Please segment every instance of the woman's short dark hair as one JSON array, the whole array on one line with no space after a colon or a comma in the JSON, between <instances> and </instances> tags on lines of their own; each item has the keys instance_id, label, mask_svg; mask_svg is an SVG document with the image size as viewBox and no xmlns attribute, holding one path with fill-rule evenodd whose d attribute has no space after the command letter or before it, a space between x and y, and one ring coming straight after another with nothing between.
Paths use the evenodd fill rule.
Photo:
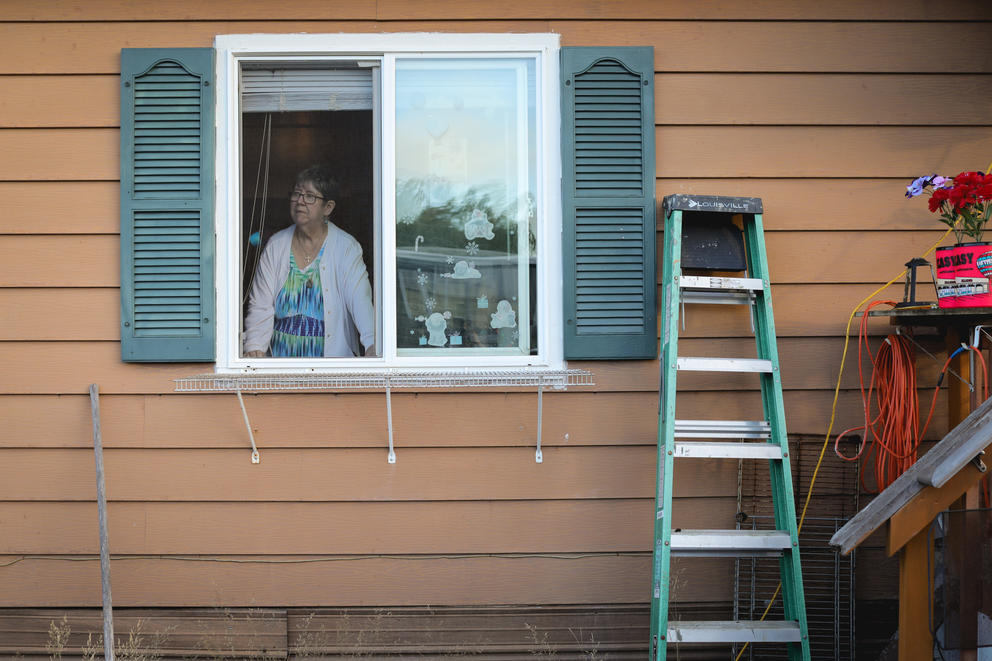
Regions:
<instances>
[{"instance_id":1,"label":"woman's short dark hair","mask_svg":"<svg viewBox=\"0 0 992 661\"><path fill-rule=\"evenodd\" d=\"M340 190L340 186L334 177L330 167L323 164L317 164L309 167L300 172L296 178L296 187L308 182L312 183L319 193L324 197L325 201L336 201L339 196Z\"/></svg>"}]
</instances>

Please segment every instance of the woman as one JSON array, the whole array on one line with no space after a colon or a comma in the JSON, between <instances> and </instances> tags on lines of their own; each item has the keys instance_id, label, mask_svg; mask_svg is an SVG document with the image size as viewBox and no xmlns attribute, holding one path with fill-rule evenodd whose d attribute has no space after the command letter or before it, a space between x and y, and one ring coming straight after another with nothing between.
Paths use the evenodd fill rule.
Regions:
<instances>
[{"instance_id":1,"label":"woman","mask_svg":"<svg viewBox=\"0 0 992 661\"><path fill-rule=\"evenodd\" d=\"M327 166L313 166L298 174L290 199L290 213L293 225L273 235L263 250L251 287L248 312L245 319L244 352L245 357L349 357L360 355L359 340L367 355L374 353L374 317L371 289L360 245L353 237L329 221L339 189Z\"/></svg>"}]
</instances>

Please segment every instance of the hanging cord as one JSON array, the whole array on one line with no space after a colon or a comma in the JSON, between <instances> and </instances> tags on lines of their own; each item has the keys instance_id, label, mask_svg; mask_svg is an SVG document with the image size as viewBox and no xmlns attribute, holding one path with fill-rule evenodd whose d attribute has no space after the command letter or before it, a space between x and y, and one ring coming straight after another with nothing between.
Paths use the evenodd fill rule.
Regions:
<instances>
[{"instance_id":1,"label":"hanging cord","mask_svg":"<svg viewBox=\"0 0 992 661\"><path fill-rule=\"evenodd\" d=\"M924 438L932 420L943 379L953 359L964 351L974 351L980 360L986 385L988 380L984 358L976 347L963 344L948 357L940 370L926 418L921 427L919 423L918 400L914 350L909 338L896 334L887 336L874 357L868 345L867 312L879 304L895 304L891 301L874 301L867 308L863 317L859 337L859 376L865 424L842 431L834 439L834 452L843 461L853 461L865 457L860 473L861 488L867 492L879 492L888 486L916 461L920 441ZM850 457L843 454L839 447L840 440L852 432L864 429L864 435L857 453ZM869 385L866 391L862 347L867 351L873 369ZM865 482L865 470L874 464L874 489ZM873 392L878 414L871 419ZM869 460L874 453L874 463Z\"/></svg>"},{"instance_id":2,"label":"hanging cord","mask_svg":"<svg viewBox=\"0 0 992 661\"><path fill-rule=\"evenodd\" d=\"M250 218L248 235L244 240L245 258L249 249L251 237L256 233L258 234L258 246L256 246L255 256L251 265L252 279L244 289L242 302L242 306L246 305L263 248L262 244L265 228L267 207L271 149L272 121L271 113L266 113L261 138L261 149ZM257 228L256 227L256 207L258 203L260 189L261 191L261 206ZM242 280L243 282L248 271L248 260L244 258Z\"/></svg>"},{"instance_id":3,"label":"hanging cord","mask_svg":"<svg viewBox=\"0 0 992 661\"><path fill-rule=\"evenodd\" d=\"M894 301L881 300L870 303L863 314L860 326L858 346L858 372L864 419L863 424L843 431L835 438L834 453L843 460L852 461L875 454L875 483L880 491L915 461L920 438L917 388L915 368L915 353L908 339L900 335L888 335L874 356L869 345L868 319L870 311L880 305L895 305ZM861 446L853 457L847 457L839 449L839 440L856 430L864 430ZM867 390L865 385L864 358L866 353L871 364L872 372ZM864 473L870 462L866 461L862 464L860 478L862 486L866 491L873 491L865 484ZM873 394L876 401L878 414L871 417Z\"/></svg>"}]
</instances>

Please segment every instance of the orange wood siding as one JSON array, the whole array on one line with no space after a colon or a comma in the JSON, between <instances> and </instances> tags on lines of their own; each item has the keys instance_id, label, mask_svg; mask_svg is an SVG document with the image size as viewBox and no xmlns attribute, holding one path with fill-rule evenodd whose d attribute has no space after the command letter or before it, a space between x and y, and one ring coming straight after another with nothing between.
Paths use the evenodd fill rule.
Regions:
<instances>
[{"instance_id":1,"label":"orange wood siding","mask_svg":"<svg viewBox=\"0 0 992 661\"><path fill-rule=\"evenodd\" d=\"M892 0L861 4L782 0L694 3L673 0L502 2L467 0L248 1L236 3L53 0L45 3L7 3L0 16L0 305L7 311L0 335L0 607L93 607L101 602L88 384L101 388L115 606L353 606L451 604L645 603L649 600L658 374L657 361L570 364L593 371L596 386L543 394L544 464L534 464L538 399L528 389L394 392L392 406L398 463L386 464L385 398L381 392L279 393L245 396L263 462L250 465L248 436L234 395L176 394L173 379L210 370L211 365L126 365L119 360L119 72L122 47L210 46L217 34L268 32L557 32L565 45L654 45L656 61L657 192L763 197L789 430L816 436L825 432L850 309L941 236L923 200L904 201L903 187L913 175L986 168L992 158L992 9L982 0L957 0L940 5ZM736 462L686 463L676 482L677 526L730 526L736 509ZM679 416L749 418L761 403L753 378L698 375L683 380ZM689 310L684 353L752 355L748 321L741 310ZM679 570L681 601L728 600L732 567L722 560ZM858 425L861 416L853 341L834 431ZM928 363L920 370L921 400L927 406L937 367ZM893 583L865 574L858 581L883 599ZM928 438L946 433L946 404L941 397ZM901 299L900 284L878 297ZM872 333L885 334L889 326L877 320Z\"/></svg>"}]
</instances>

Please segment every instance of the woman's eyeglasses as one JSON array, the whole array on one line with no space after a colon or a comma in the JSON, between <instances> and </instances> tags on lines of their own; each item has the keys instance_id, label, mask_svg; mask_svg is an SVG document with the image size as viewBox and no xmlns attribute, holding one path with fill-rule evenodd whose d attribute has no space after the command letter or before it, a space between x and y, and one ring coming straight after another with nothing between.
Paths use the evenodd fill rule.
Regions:
<instances>
[{"instance_id":1,"label":"woman's eyeglasses","mask_svg":"<svg viewBox=\"0 0 992 661\"><path fill-rule=\"evenodd\" d=\"M291 192L289 197L292 202L295 202L302 198L305 204L309 205L314 203L318 200L324 200L325 198L311 193L297 190Z\"/></svg>"}]
</instances>

